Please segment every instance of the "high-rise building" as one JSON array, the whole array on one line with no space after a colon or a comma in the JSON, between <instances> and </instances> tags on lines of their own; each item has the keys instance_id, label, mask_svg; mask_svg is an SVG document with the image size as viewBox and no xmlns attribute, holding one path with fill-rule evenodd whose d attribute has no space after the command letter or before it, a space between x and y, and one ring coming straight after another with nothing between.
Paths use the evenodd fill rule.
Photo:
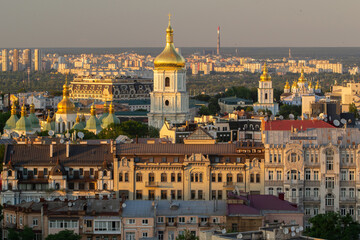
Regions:
<instances>
[{"instance_id":1,"label":"high-rise building","mask_svg":"<svg viewBox=\"0 0 360 240\"><path fill-rule=\"evenodd\" d=\"M217 55L220 55L220 28L218 25L217 36Z\"/></svg>"},{"instance_id":2,"label":"high-rise building","mask_svg":"<svg viewBox=\"0 0 360 240\"><path fill-rule=\"evenodd\" d=\"M31 71L31 58L32 60L31 55L31 50L29 49L25 49L23 52L23 60L24 68L25 70L30 69Z\"/></svg>"},{"instance_id":3,"label":"high-rise building","mask_svg":"<svg viewBox=\"0 0 360 240\"><path fill-rule=\"evenodd\" d=\"M9 71L9 62L8 51L7 49L3 49L2 52L2 71Z\"/></svg>"},{"instance_id":4,"label":"high-rise building","mask_svg":"<svg viewBox=\"0 0 360 240\"><path fill-rule=\"evenodd\" d=\"M165 118L173 123L181 123L190 118L189 111L189 97L186 88L186 75L185 60L175 48L173 41L173 30L170 23L170 18L169 20L169 24L166 30L166 45L162 53L157 56L154 61L154 77L153 92L150 93L151 103L151 109L148 115L149 121L149 125L160 129L163 126Z\"/></svg>"},{"instance_id":5,"label":"high-rise building","mask_svg":"<svg viewBox=\"0 0 360 240\"><path fill-rule=\"evenodd\" d=\"M40 71L41 69L41 53L39 49L35 49L34 52L34 70L36 71Z\"/></svg>"},{"instance_id":6,"label":"high-rise building","mask_svg":"<svg viewBox=\"0 0 360 240\"><path fill-rule=\"evenodd\" d=\"M19 71L19 51L18 49L14 49L13 52L12 68L13 71Z\"/></svg>"}]
</instances>

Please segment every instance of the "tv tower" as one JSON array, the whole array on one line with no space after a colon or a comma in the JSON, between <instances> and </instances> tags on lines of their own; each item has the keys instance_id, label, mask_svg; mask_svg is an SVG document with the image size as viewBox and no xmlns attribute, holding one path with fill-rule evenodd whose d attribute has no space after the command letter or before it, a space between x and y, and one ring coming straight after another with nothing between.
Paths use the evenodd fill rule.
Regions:
<instances>
[{"instance_id":1,"label":"tv tower","mask_svg":"<svg viewBox=\"0 0 360 240\"><path fill-rule=\"evenodd\" d=\"M289 59L293 58L292 57L291 53L291 49L289 47Z\"/></svg>"},{"instance_id":2,"label":"tv tower","mask_svg":"<svg viewBox=\"0 0 360 240\"><path fill-rule=\"evenodd\" d=\"M217 34L217 55L220 55L220 28L218 25Z\"/></svg>"}]
</instances>

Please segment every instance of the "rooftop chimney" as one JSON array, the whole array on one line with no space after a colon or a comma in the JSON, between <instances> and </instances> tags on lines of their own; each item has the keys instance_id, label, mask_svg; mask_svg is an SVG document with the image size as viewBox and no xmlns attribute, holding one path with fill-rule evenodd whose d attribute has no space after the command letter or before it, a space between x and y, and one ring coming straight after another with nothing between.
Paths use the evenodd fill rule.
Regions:
<instances>
[{"instance_id":1,"label":"rooftop chimney","mask_svg":"<svg viewBox=\"0 0 360 240\"><path fill-rule=\"evenodd\" d=\"M53 144L50 144L50 158L54 157L53 156L54 148Z\"/></svg>"},{"instance_id":2,"label":"rooftop chimney","mask_svg":"<svg viewBox=\"0 0 360 240\"><path fill-rule=\"evenodd\" d=\"M68 142L66 145L66 157L68 158L69 157L70 149L70 145Z\"/></svg>"}]
</instances>

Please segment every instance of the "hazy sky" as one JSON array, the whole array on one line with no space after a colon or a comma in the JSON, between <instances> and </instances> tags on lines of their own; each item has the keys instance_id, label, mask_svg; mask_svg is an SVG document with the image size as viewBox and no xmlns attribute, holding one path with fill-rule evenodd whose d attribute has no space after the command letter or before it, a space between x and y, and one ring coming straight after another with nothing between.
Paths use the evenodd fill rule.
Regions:
<instances>
[{"instance_id":1,"label":"hazy sky","mask_svg":"<svg viewBox=\"0 0 360 240\"><path fill-rule=\"evenodd\" d=\"M175 34L174 39L177 47L216 47L216 35L217 25L221 26L221 40L222 46L233 47L293 47L301 46L308 47L314 46L335 47L360 46L360 12L360 0L204 0L2 0L0 7L0 48L31 47L160 47L164 45L165 35L169 11L172 15L172 24Z\"/></svg>"}]
</instances>

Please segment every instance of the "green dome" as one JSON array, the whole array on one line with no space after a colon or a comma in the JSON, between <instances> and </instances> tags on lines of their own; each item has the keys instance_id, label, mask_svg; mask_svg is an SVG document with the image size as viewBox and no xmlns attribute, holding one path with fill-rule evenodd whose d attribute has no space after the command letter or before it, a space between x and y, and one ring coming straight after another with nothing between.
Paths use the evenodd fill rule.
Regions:
<instances>
[{"instance_id":1,"label":"green dome","mask_svg":"<svg viewBox=\"0 0 360 240\"><path fill-rule=\"evenodd\" d=\"M11 130L15 129L16 125L16 124L19 119L16 115L11 115L9 119L6 122L4 129L7 130Z\"/></svg>"},{"instance_id":2,"label":"green dome","mask_svg":"<svg viewBox=\"0 0 360 240\"><path fill-rule=\"evenodd\" d=\"M26 116L26 110L25 106L23 106L21 112L21 118L16 122L16 126L15 130L18 131L23 131L27 132L32 131L32 125L30 120Z\"/></svg>"},{"instance_id":3,"label":"green dome","mask_svg":"<svg viewBox=\"0 0 360 240\"><path fill-rule=\"evenodd\" d=\"M43 128L43 131L47 131L54 130L55 128L55 124L52 123L55 123L51 121L50 115L50 111L48 111L48 116L45 124Z\"/></svg>"},{"instance_id":4,"label":"green dome","mask_svg":"<svg viewBox=\"0 0 360 240\"><path fill-rule=\"evenodd\" d=\"M91 107L91 115L86 124L85 130L91 131L95 131L96 133L102 130L101 125L99 119L96 117L95 108L93 104Z\"/></svg>"},{"instance_id":5,"label":"green dome","mask_svg":"<svg viewBox=\"0 0 360 240\"><path fill-rule=\"evenodd\" d=\"M100 117L99 120L102 124L103 120L110 114L108 112L104 112Z\"/></svg>"},{"instance_id":6,"label":"green dome","mask_svg":"<svg viewBox=\"0 0 360 240\"><path fill-rule=\"evenodd\" d=\"M102 128L106 128L107 127L111 124L113 123L116 124L120 124L120 120L116 117L114 113L114 109L112 103L110 104L109 113L107 117L103 119L102 124Z\"/></svg>"},{"instance_id":7,"label":"green dome","mask_svg":"<svg viewBox=\"0 0 360 240\"><path fill-rule=\"evenodd\" d=\"M34 113L30 113L28 118L30 121L33 129L34 128L40 128L39 120L35 115Z\"/></svg>"},{"instance_id":8,"label":"green dome","mask_svg":"<svg viewBox=\"0 0 360 240\"><path fill-rule=\"evenodd\" d=\"M77 115L76 122L73 126L72 129L79 130L83 130L84 128L83 124L80 122L80 118L79 115Z\"/></svg>"}]
</instances>

